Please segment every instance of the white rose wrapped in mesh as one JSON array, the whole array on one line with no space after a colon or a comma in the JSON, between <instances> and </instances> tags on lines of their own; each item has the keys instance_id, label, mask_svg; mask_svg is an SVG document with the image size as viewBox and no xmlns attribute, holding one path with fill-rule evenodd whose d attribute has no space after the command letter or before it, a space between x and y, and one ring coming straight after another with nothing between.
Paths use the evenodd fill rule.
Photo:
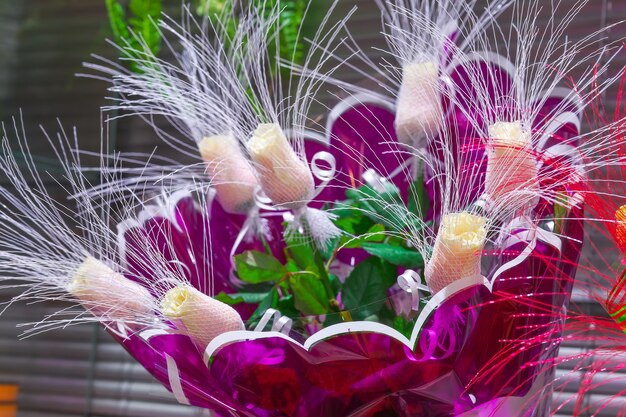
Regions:
<instances>
[{"instance_id":1,"label":"white rose wrapped in mesh","mask_svg":"<svg viewBox=\"0 0 626 417\"><path fill-rule=\"evenodd\" d=\"M88 256L69 280L67 291L77 299L91 313L97 317L101 317L110 320L139 319L153 315L154 300L149 291L143 286L126 278L95 258Z\"/></svg>"},{"instance_id":2,"label":"white rose wrapped in mesh","mask_svg":"<svg viewBox=\"0 0 626 417\"><path fill-rule=\"evenodd\" d=\"M258 183L256 176L249 162L242 152L238 142L232 135L214 135L202 139L198 144L199 151L206 165L207 172L212 181L212 185L216 191L216 197L226 212L236 214L246 214L255 206L255 193Z\"/></svg>"},{"instance_id":3,"label":"white rose wrapped in mesh","mask_svg":"<svg viewBox=\"0 0 626 417\"><path fill-rule=\"evenodd\" d=\"M25 158L26 168L16 160L5 130L0 155L0 170L11 183L11 189L0 186L0 197L5 203L0 208L0 245L3 249L0 253L1 288L6 285L21 288L21 293L13 298L10 303L21 301L64 301L72 305L80 304L85 309L66 308L36 323L24 333L31 334L83 321L97 321L107 325L116 322L132 328L139 328L154 323L156 300L147 289L148 283L131 281L123 275L129 272L121 263L117 251L117 235L110 229L113 201L122 201L126 204L132 204L118 193L113 193L101 200L93 201L85 191L87 180L81 171L80 160L76 150L70 147L70 141L63 130L56 141L45 135L58 158L66 183L65 190L74 195L73 209L59 203L51 197L33 159ZM28 149L27 140L19 136L21 132L16 129L16 138L22 149ZM102 174L105 178L108 172L103 168Z\"/></svg>"},{"instance_id":4,"label":"white rose wrapped in mesh","mask_svg":"<svg viewBox=\"0 0 626 417\"><path fill-rule=\"evenodd\" d=\"M537 157L533 151L530 139L530 132L522 126L521 122L499 122L488 126L490 141L488 145L488 161L485 178L485 192L489 201L500 202L509 198L524 198L532 201L538 192L538 178ZM520 208L525 205L519 204Z\"/></svg>"},{"instance_id":5,"label":"white rose wrapped in mesh","mask_svg":"<svg viewBox=\"0 0 626 417\"><path fill-rule=\"evenodd\" d=\"M426 265L425 272L426 281L433 294L438 292L456 280L481 274L481 253L486 242L487 232L487 218L466 212L443 215L431 256Z\"/></svg>"},{"instance_id":6,"label":"white rose wrapped in mesh","mask_svg":"<svg viewBox=\"0 0 626 417\"><path fill-rule=\"evenodd\" d=\"M414 145L420 142L424 142L424 139L436 135L444 117L439 89L439 68L434 62L420 62L406 65L402 70L402 79L398 95L396 107L395 129L400 142L410 145Z\"/></svg>"},{"instance_id":7,"label":"white rose wrapped in mesh","mask_svg":"<svg viewBox=\"0 0 626 417\"><path fill-rule=\"evenodd\" d=\"M260 124L258 128L254 131L251 138L246 145L252 159L256 164L258 173L263 190L276 206L297 209L307 205L313 196L314 190L314 183L312 174L306 162L299 158L287 140L279 124Z\"/></svg>"},{"instance_id":8,"label":"white rose wrapped in mesh","mask_svg":"<svg viewBox=\"0 0 626 417\"><path fill-rule=\"evenodd\" d=\"M178 62L171 64L148 50L132 63L142 71L132 73L105 59L101 63L86 65L110 78L115 92L122 98L110 109L120 109L139 115L163 116L187 138L193 140L193 144L166 134L160 135L183 153L196 157L199 150L217 192L217 199L228 212L239 213L249 206L251 192L258 182L276 209L295 211L290 229L305 234L321 246L340 234L328 213L307 207L315 195L313 176L304 155L304 137L310 108L323 81L332 75L320 69L335 49L334 44L354 10L347 13L335 23L325 22L310 42L329 47L321 55L315 47L305 59L306 70L296 78L283 81L282 76L276 76L277 68L268 68L276 62L275 57L258 55L272 50L267 35L278 22L280 9L278 5L261 20L254 11L238 16L238 24L233 33L220 25L198 34L192 17L182 25L166 21L160 23L165 37L170 34L183 45L183 52L171 49ZM240 153L242 147L247 148L252 160L256 180L252 178L247 161ZM256 226L258 210L249 209L249 223ZM240 143L238 145L217 139L231 137ZM160 129L150 117L149 123L161 134ZM290 86L290 95L281 95ZM329 15L337 4L333 3ZM169 47L175 42L167 41Z\"/></svg>"},{"instance_id":9,"label":"white rose wrapped in mesh","mask_svg":"<svg viewBox=\"0 0 626 417\"><path fill-rule=\"evenodd\" d=\"M172 321L178 328L186 333L203 349L216 337L221 334L229 331L246 330L239 314L231 307L204 294L191 286L182 284L166 292L160 304L160 310L161 314Z\"/></svg>"}]
</instances>

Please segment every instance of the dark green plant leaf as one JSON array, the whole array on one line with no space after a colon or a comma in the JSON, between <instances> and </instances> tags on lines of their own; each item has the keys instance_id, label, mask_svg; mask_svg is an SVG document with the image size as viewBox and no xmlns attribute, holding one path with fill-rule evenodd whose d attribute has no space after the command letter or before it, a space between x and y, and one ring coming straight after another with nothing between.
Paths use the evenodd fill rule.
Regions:
<instances>
[{"instance_id":1,"label":"dark green plant leaf","mask_svg":"<svg viewBox=\"0 0 626 417\"><path fill-rule=\"evenodd\" d=\"M568 215L569 209L569 200L567 194L558 192L556 195L554 206L554 232L558 234L562 233L564 219L566 219Z\"/></svg>"},{"instance_id":2,"label":"dark green plant leaf","mask_svg":"<svg viewBox=\"0 0 626 417\"><path fill-rule=\"evenodd\" d=\"M299 239L295 239L292 237L287 235L285 238L286 247L285 252L286 257L290 260L299 268L298 270L308 270L315 265L315 249L310 245L304 241Z\"/></svg>"},{"instance_id":3,"label":"dark green plant leaf","mask_svg":"<svg viewBox=\"0 0 626 417\"><path fill-rule=\"evenodd\" d=\"M370 257L356 266L346 280L343 287L342 296L342 300L346 309L350 310L353 318L358 320L378 313L384 304L387 297L387 291L391 283L395 282L395 269L379 259L374 257Z\"/></svg>"},{"instance_id":4,"label":"dark green plant leaf","mask_svg":"<svg viewBox=\"0 0 626 417\"><path fill-rule=\"evenodd\" d=\"M111 28L115 42L121 49L122 58L141 59L149 59L149 53L155 55L159 52L161 44L161 35L158 29L157 24L161 16L162 8L162 0L130 0L127 13L123 5L118 0L105 0ZM141 66L130 60L131 71L141 73ZM149 65L148 62L141 65Z\"/></svg>"},{"instance_id":5,"label":"dark green plant leaf","mask_svg":"<svg viewBox=\"0 0 626 417\"><path fill-rule=\"evenodd\" d=\"M402 266L406 268L418 269L424 267L424 262L420 253L414 250L408 249L398 246L393 246L381 243L371 243L365 242L362 246L363 249L372 255L376 256L394 265Z\"/></svg>"},{"instance_id":6,"label":"dark green plant leaf","mask_svg":"<svg viewBox=\"0 0 626 417\"><path fill-rule=\"evenodd\" d=\"M133 17L129 19L129 23L135 33L140 34L142 39L150 51L155 55L159 52L161 44L161 36L156 24L161 17L162 7L162 0L130 0L129 9Z\"/></svg>"},{"instance_id":7,"label":"dark green plant leaf","mask_svg":"<svg viewBox=\"0 0 626 417\"><path fill-rule=\"evenodd\" d=\"M236 305L244 303L254 304L258 304L268 297L269 293L265 292L255 293L233 293L229 294L221 292L214 297L217 300L229 305Z\"/></svg>"},{"instance_id":8,"label":"dark green plant leaf","mask_svg":"<svg viewBox=\"0 0 626 417\"><path fill-rule=\"evenodd\" d=\"M430 201L425 191L423 175L422 173L409 187L408 204L408 208L410 212L416 215L419 219L424 219L430 207Z\"/></svg>"},{"instance_id":9,"label":"dark green plant leaf","mask_svg":"<svg viewBox=\"0 0 626 417\"><path fill-rule=\"evenodd\" d=\"M105 0L110 26L116 43L120 44L120 40L127 39L131 36L128 31L126 20L126 14L123 6L116 0Z\"/></svg>"},{"instance_id":10,"label":"dark green plant leaf","mask_svg":"<svg viewBox=\"0 0 626 417\"><path fill-rule=\"evenodd\" d=\"M248 251L235 256L235 264L238 277L242 280L248 283L255 284L266 282L272 282L277 281L284 277L288 272L287 268L280 263L281 262L271 255L256 251Z\"/></svg>"},{"instance_id":11,"label":"dark green plant leaf","mask_svg":"<svg viewBox=\"0 0 626 417\"><path fill-rule=\"evenodd\" d=\"M414 218L414 216L407 208L401 198L399 190L392 182L385 182L383 191L377 191L369 186L364 186L357 189L350 189L346 191L346 196L350 199L356 201L363 214L375 222L383 224L388 230L397 231L403 231L409 226L416 227L414 226L422 227L422 223L421 219Z\"/></svg>"},{"instance_id":12,"label":"dark green plant leaf","mask_svg":"<svg viewBox=\"0 0 626 417\"><path fill-rule=\"evenodd\" d=\"M353 248L357 248L361 247L364 243L369 242L382 242L386 237L384 233L385 229L383 225L379 224L375 224L366 232L356 237L352 237L346 236L342 237L341 247L346 249Z\"/></svg>"},{"instance_id":13,"label":"dark green plant leaf","mask_svg":"<svg viewBox=\"0 0 626 417\"><path fill-rule=\"evenodd\" d=\"M414 326L413 322L410 321L403 317L395 317L392 324L392 327L399 332L409 339L411 338Z\"/></svg>"},{"instance_id":14,"label":"dark green plant leaf","mask_svg":"<svg viewBox=\"0 0 626 417\"><path fill-rule=\"evenodd\" d=\"M311 274L300 273L302 274L293 274L288 280L289 286L293 294L296 309L304 315L321 315L329 312L329 299L326 292L326 288L319 278Z\"/></svg>"},{"instance_id":15,"label":"dark green plant leaf","mask_svg":"<svg viewBox=\"0 0 626 417\"><path fill-rule=\"evenodd\" d=\"M263 300L259 305L250 318L247 322L248 327L252 327L256 325L261 317L268 309L273 308L277 308L279 299L279 293L273 288L266 296Z\"/></svg>"},{"instance_id":16,"label":"dark green plant leaf","mask_svg":"<svg viewBox=\"0 0 626 417\"><path fill-rule=\"evenodd\" d=\"M295 300L293 295L287 295L279 300L277 304L277 308L281 313L283 315L291 318L295 318L299 317L299 312L295 306Z\"/></svg>"}]
</instances>

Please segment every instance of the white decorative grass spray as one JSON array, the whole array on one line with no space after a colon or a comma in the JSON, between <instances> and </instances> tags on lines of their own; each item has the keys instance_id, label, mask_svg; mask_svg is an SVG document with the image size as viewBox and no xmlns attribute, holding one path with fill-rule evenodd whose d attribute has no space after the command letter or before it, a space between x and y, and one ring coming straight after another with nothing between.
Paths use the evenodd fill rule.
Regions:
<instances>
[{"instance_id":1,"label":"white decorative grass spray","mask_svg":"<svg viewBox=\"0 0 626 417\"><path fill-rule=\"evenodd\" d=\"M262 190L275 209L292 209L295 215L292 229L304 231L321 247L340 233L327 215L307 206L316 195L312 173L304 153L304 134L310 108L322 83L319 79L308 77L282 79L281 69L272 67L272 57L268 56L269 47L279 39L268 37L272 27L278 25L279 5L270 10L258 10L252 5L241 13L234 31L207 22L197 23L185 7L185 25L178 25L166 16L160 24L160 30L178 60L172 65L151 54L148 47L133 61L142 73L134 75L113 62L100 58L102 64L85 64L103 75L113 83L111 90L120 96L118 102L108 108L123 110L132 114L149 115L148 121L164 140L183 152L194 155L199 148L219 201L227 211L234 213L245 212L254 215L259 211L254 203L255 191ZM351 13L332 24L328 24L335 2L320 27L312 42L325 45L330 49L318 57L315 50L305 58L305 66L317 74L334 51L331 47ZM163 116L187 138L192 140L193 146L162 131L154 120L153 116ZM177 54L170 38L181 44L184 52ZM262 207L269 208L261 195ZM316 221L306 221L313 215ZM320 221L323 214L328 221Z\"/></svg>"},{"instance_id":2,"label":"white decorative grass spray","mask_svg":"<svg viewBox=\"0 0 626 417\"><path fill-rule=\"evenodd\" d=\"M125 216L134 216L137 209L144 206L135 196L135 191L123 188L107 194L108 198L92 199L86 189L91 185L82 170L76 139L72 141L63 130L55 139L45 134L58 160L62 179L39 173L37 162L30 153L23 126L14 122L18 149L24 157L23 166L9 145L9 137L5 128L0 155L0 170L8 179L13 189L0 188L0 198L5 202L0 208L0 256L1 286L21 289L21 293L9 301L9 305L21 301L31 302L52 301L68 302L69 306L33 325L23 334L31 335L51 329L88 321L100 322L112 331L120 333L122 326L126 334L148 328L167 328L174 319L183 318L180 331L187 332L203 349L209 341L208 334L216 335L226 331L243 329L243 324L237 313L230 307L191 287L182 265L166 258L167 247L153 245L138 229L127 228L125 232L132 237L133 245L123 245L124 252L122 256L119 237L110 227ZM185 318L184 309L176 316L171 291L187 287L194 304L204 315L189 322ZM74 207L64 205L53 199L49 190L56 183L64 193L72 195ZM142 276L127 267L129 259L151 271L150 276ZM163 227L164 243L173 241L167 236L171 231ZM110 173L105 164L100 167L104 180ZM211 291L212 283L201 283L203 289ZM79 303L85 310L73 309ZM208 244L203 250L210 251Z\"/></svg>"}]
</instances>

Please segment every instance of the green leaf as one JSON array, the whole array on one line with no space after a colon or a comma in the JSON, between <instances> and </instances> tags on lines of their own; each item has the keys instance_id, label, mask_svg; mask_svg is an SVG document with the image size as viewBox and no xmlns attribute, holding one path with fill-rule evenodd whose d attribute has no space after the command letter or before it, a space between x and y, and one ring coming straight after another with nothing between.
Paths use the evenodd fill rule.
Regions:
<instances>
[{"instance_id":1,"label":"green leaf","mask_svg":"<svg viewBox=\"0 0 626 417\"><path fill-rule=\"evenodd\" d=\"M389 230L400 232L404 231L408 227L423 227L423 221L410 212L400 197L399 189L392 182L386 182L382 191L377 191L371 187L365 186L355 189L350 189L346 191L346 196L351 199L357 202L358 206L363 212L364 215L372 220L376 223L381 223Z\"/></svg>"},{"instance_id":2,"label":"green leaf","mask_svg":"<svg viewBox=\"0 0 626 417\"><path fill-rule=\"evenodd\" d=\"M389 284L395 280L393 268L389 268L389 265L374 257L370 257L356 266L345 281L342 293L342 300L346 309L350 310L352 317L356 319L362 319L378 313L386 301Z\"/></svg>"},{"instance_id":3,"label":"green leaf","mask_svg":"<svg viewBox=\"0 0 626 417\"><path fill-rule=\"evenodd\" d=\"M130 0L129 9L133 16L129 21L129 24L135 33L140 35L151 53L155 55L159 52L161 44L161 35L158 29L157 24L161 16L162 8L162 0ZM141 46L137 45L139 49L143 49Z\"/></svg>"},{"instance_id":4,"label":"green leaf","mask_svg":"<svg viewBox=\"0 0 626 417\"><path fill-rule=\"evenodd\" d=\"M568 215L568 211L569 201L567 194L558 192L556 195L554 206L554 220L555 224L554 228L554 232L558 234L562 233L564 219L566 219Z\"/></svg>"},{"instance_id":5,"label":"green leaf","mask_svg":"<svg viewBox=\"0 0 626 417\"><path fill-rule=\"evenodd\" d=\"M281 313L283 315L291 318L295 318L299 317L299 312L295 306L295 300L293 295L287 295L279 300L276 307Z\"/></svg>"},{"instance_id":6,"label":"green leaf","mask_svg":"<svg viewBox=\"0 0 626 417\"><path fill-rule=\"evenodd\" d=\"M384 189L380 192L369 186L364 186L354 189L346 189L346 197L358 202L362 202L367 198L382 201L389 203L401 203L400 192L397 186L391 182L384 182Z\"/></svg>"},{"instance_id":7,"label":"green leaf","mask_svg":"<svg viewBox=\"0 0 626 417\"><path fill-rule=\"evenodd\" d=\"M161 34L156 24L160 18L162 10L162 0L130 0L127 14L121 3L117 0L105 0L111 28L115 42L121 49L120 54L125 58L129 58L130 67L135 72L141 72L141 66L150 64L139 64L134 60L141 59L148 60L156 55L160 49L161 43Z\"/></svg>"},{"instance_id":8,"label":"green leaf","mask_svg":"<svg viewBox=\"0 0 626 417\"><path fill-rule=\"evenodd\" d=\"M354 207L346 207L348 208L341 207L341 204L346 204L344 202L339 204L339 210L333 208L333 214L339 216L334 222L337 227L351 235L360 235L364 233L376 224L373 220L366 216L365 212L357 208L359 204L353 201Z\"/></svg>"},{"instance_id":9,"label":"green leaf","mask_svg":"<svg viewBox=\"0 0 626 417\"><path fill-rule=\"evenodd\" d=\"M340 245L342 249L357 248L361 247L364 243L369 242L382 242L387 237L384 233L385 229L384 225L380 224L375 224L366 232L362 234L355 237L343 236L341 240Z\"/></svg>"},{"instance_id":10,"label":"green leaf","mask_svg":"<svg viewBox=\"0 0 626 417\"><path fill-rule=\"evenodd\" d=\"M236 305L244 303L253 304L257 304L261 303L264 299L268 297L269 293L265 292L259 293L233 293L229 294L227 293L221 292L214 297L215 299L228 305Z\"/></svg>"},{"instance_id":11,"label":"green leaf","mask_svg":"<svg viewBox=\"0 0 626 417\"><path fill-rule=\"evenodd\" d=\"M288 259L292 260L299 269L300 270L306 270L315 264L315 249L303 240L291 238L286 235L285 241L287 245L285 249L285 253Z\"/></svg>"},{"instance_id":12,"label":"green leaf","mask_svg":"<svg viewBox=\"0 0 626 417\"><path fill-rule=\"evenodd\" d=\"M238 277L242 280L248 283L254 284L277 281L284 277L288 272L287 268L280 263L281 262L271 255L251 250L253 251L247 251L234 257Z\"/></svg>"},{"instance_id":13,"label":"green leaf","mask_svg":"<svg viewBox=\"0 0 626 417\"><path fill-rule=\"evenodd\" d=\"M361 247L370 254L378 257L394 265L402 266L406 268L413 268L411 269L423 268L424 262L420 253L414 250L408 249L398 246L394 246L378 243L369 243L365 242Z\"/></svg>"},{"instance_id":14,"label":"green leaf","mask_svg":"<svg viewBox=\"0 0 626 417\"><path fill-rule=\"evenodd\" d=\"M412 322L403 317L395 317L392 324L393 328L401 333L410 340L414 326Z\"/></svg>"},{"instance_id":15,"label":"green leaf","mask_svg":"<svg viewBox=\"0 0 626 417\"><path fill-rule=\"evenodd\" d=\"M278 292L274 289L272 289L263 300L259 305L250 318L247 322L248 327L254 326L258 322L261 317L268 309L272 308L276 308L278 304L279 298Z\"/></svg>"},{"instance_id":16,"label":"green leaf","mask_svg":"<svg viewBox=\"0 0 626 417\"><path fill-rule=\"evenodd\" d=\"M294 297L295 307L304 315L321 315L329 312L329 299L324 285L319 278L310 274L302 274L293 274L288 280L289 285Z\"/></svg>"},{"instance_id":17,"label":"green leaf","mask_svg":"<svg viewBox=\"0 0 626 417\"><path fill-rule=\"evenodd\" d=\"M117 0L105 0L110 26L115 40L118 45L122 45L120 41L130 38L126 22L126 16L124 8Z\"/></svg>"},{"instance_id":18,"label":"green leaf","mask_svg":"<svg viewBox=\"0 0 626 417\"><path fill-rule=\"evenodd\" d=\"M426 193L424 185L423 174L421 174L410 186L409 190L408 201L408 208L410 212L414 214L421 219L425 218L426 215L430 207L430 201Z\"/></svg>"}]
</instances>

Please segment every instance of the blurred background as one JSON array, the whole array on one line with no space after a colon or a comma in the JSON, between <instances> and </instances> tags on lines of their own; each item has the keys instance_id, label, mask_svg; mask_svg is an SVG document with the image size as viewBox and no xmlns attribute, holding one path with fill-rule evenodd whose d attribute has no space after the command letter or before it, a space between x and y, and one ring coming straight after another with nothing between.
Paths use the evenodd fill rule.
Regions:
<instances>
[{"instance_id":1,"label":"blurred background","mask_svg":"<svg viewBox=\"0 0 626 417\"><path fill-rule=\"evenodd\" d=\"M51 132L58 130L60 120L68 131L76 126L81 149L99 151L102 137L102 114L99 108L107 103L107 83L89 78L77 78L74 74L84 72L81 63L94 60L89 55L95 54L114 59L117 52L105 39L113 37L105 0L0 0L0 119L10 130L22 112L26 132L39 166L53 177L58 171L54 160L50 158L40 126ZM158 384L96 325L79 325L49 332L19 341L19 323L36 321L56 310L57 305L14 305L0 317L0 417L15 415L22 417L124 416L135 417L159 417L211 415L201 410L177 405L172 395ZM382 54L374 47L385 47L380 31L380 13L373 0L340 0L338 14L344 13L357 3L359 8L349 26L356 40L375 58ZM626 18L626 0L591 0L571 27L569 33L573 40ZM116 150L127 152L152 152L158 143L156 136L141 120L128 118L111 125L109 139ZM603 398L626 389L626 369L623 377L605 376L612 379L591 392L585 399L589 404L601 403ZM560 404L577 391L584 374L568 371L566 362L558 374L567 379L566 389L554 400ZM582 287L573 296L580 309L596 314L603 314L602 308L588 298ZM626 409L626 398L603 411L590 407L589 415L615 417L615 410ZM180 16L181 0L162 0L163 9L173 17ZM590 346L565 344L563 348L569 355L587 350ZM358 83L358 74L352 71L341 71L339 78ZM572 402L559 409L560 416L571 415ZM585 257L591 263L598 257L595 251L587 250ZM313 0L313 8L326 8L327 2L323 0ZM625 34L606 31L607 42ZM614 89L606 93L609 107L617 93ZM327 105L332 106L334 94L328 93L325 98ZM12 291L4 291L0 296L2 302L10 297ZM619 69L625 64L622 56L614 65ZM124 8L129 2L120 1Z\"/></svg>"}]
</instances>

